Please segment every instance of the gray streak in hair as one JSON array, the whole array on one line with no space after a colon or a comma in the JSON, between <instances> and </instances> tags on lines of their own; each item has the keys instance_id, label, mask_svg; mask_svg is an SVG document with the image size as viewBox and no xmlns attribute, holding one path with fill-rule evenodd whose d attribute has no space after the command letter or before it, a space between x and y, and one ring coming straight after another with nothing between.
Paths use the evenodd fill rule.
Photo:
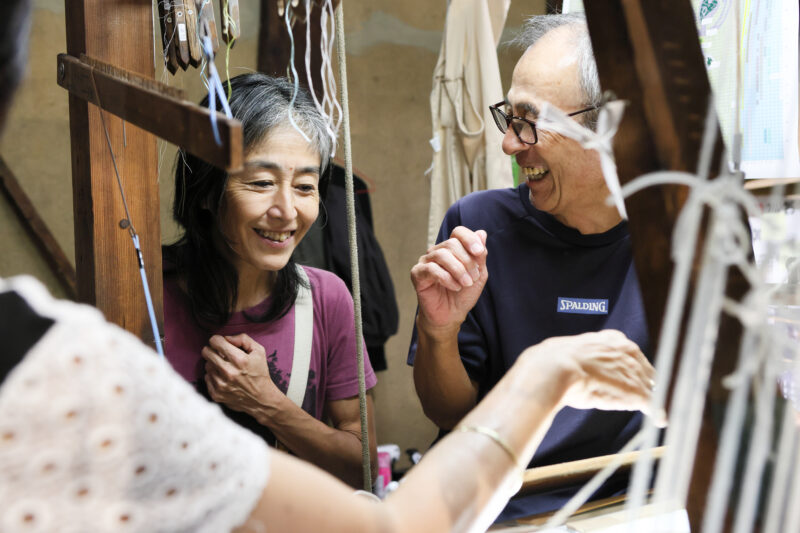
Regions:
<instances>
[{"instance_id":1,"label":"gray streak in hair","mask_svg":"<svg viewBox=\"0 0 800 533\"><path fill-rule=\"evenodd\" d=\"M275 78L259 73L249 73L232 79L235 89L230 103L233 115L243 123L244 145L246 151L259 142L268 138L272 131L281 127L292 127L289 118L290 106L294 89L293 84L285 78ZM324 171L334 147L331 139L327 132L325 119L319 112L306 90L300 89L291 108L292 117L297 125L311 141L312 147L318 151L321 158L321 172Z\"/></svg>"},{"instance_id":2,"label":"gray streak in hair","mask_svg":"<svg viewBox=\"0 0 800 533\"><path fill-rule=\"evenodd\" d=\"M526 21L521 31L508 44L527 50L548 32L560 27L569 26L574 30L571 34L575 37L571 42L575 46L579 61L579 82L587 105L601 105L602 95L597 69L585 16L581 13L539 15L533 16ZM584 121L586 125L594 129L597 119L597 111L586 114Z\"/></svg>"}]
</instances>

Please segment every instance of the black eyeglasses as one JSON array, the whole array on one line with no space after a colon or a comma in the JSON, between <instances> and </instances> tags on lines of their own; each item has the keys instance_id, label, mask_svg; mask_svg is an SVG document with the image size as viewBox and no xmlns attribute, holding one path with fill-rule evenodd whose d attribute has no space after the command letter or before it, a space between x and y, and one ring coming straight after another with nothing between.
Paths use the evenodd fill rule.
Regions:
<instances>
[{"instance_id":1,"label":"black eyeglasses","mask_svg":"<svg viewBox=\"0 0 800 533\"><path fill-rule=\"evenodd\" d=\"M508 114L500 109L508 104L504 100L499 103L489 106L493 118L499 130L505 134L510 126L523 144L533 145L538 142L538 136L535 122L519 117ZM599 106L591 106L568 114L568 116L573 116L597 109Z\"/></svg>"}]
</instances>

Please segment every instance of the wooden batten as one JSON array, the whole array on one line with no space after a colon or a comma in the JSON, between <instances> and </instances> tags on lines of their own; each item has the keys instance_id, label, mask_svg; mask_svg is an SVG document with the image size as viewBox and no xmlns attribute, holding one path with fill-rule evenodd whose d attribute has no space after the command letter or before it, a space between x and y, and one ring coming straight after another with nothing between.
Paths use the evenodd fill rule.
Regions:
<instances>
[{"instance_id":1,"label":"wooden batten","mask_svg":"<svg viewBox=\"0 0 800 533\"><path fill-rule=\"evenodd\" d=\"M230 119L217 111L216 116L221 145L216 143L210 124L211 112L207 109L185 100L181 91L146 78L88 58L83 60L62 53L58 57L58 83L72 94L105 110L173 144L180 146L217 167L232 171L241 169L243 157L241 121Z\"/></svg>"},{"instance_id":2,"label":"wooden batten","mask_svg":"<svg viewBox=\"0 0 800 533\"><path fill-rule=\"evenodd\" d=\"M563 488L588 482L594 475L613 462L617 462L619 466L617 472L629 471L634 463L638 460L643 452L638 450L622 454L614 454L527 469L523 474L523 482L517 496ZM652 448L650 452L655 460L661 459L665 451L665 447Z\"/></svg>"}]
</instances>

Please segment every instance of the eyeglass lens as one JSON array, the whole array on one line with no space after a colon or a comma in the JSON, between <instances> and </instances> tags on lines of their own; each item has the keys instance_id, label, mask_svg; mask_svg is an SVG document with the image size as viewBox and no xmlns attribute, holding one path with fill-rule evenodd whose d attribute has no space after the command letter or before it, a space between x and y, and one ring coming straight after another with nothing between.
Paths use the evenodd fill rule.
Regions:
<instances>
[{"instance_id":1,"label":"eyeglass lens","mask_svg":"<svg viewBox=\"0 0 800 533\"><path fill-rule=\"evenodd\" d=\"M509 123L516 134L524 143L532 144L536 143L537 139L536 132L530 123L516 118L511 118L504 112L498 108L492 107L491 109L494 120L501 132L505 133L508 129Z\"/></svg>"}]
</instances>

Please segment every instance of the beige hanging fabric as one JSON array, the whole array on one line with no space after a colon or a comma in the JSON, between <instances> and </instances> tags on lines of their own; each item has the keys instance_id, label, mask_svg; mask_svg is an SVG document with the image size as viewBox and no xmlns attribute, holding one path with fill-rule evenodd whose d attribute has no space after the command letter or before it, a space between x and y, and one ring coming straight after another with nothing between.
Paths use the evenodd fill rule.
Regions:
<instances>
[{"instance_id":1,"label":"beige hanging fabric","mask_svg":"<svg viewBox=\"0 0 800 533\"><path fill-rule=\"evenodd\" d=\"M451 0L448 10L439 58L434 72L431 102L433 137L430 141L434 151L431 173L431 192L429 217L428 244L433 244L447 208L464 195L477 190L510 187L513 183L510 159L501 150L502 135L494 125L488 107L504 98L496 50L511 0Z\"/></svg>"}]
</instances>

